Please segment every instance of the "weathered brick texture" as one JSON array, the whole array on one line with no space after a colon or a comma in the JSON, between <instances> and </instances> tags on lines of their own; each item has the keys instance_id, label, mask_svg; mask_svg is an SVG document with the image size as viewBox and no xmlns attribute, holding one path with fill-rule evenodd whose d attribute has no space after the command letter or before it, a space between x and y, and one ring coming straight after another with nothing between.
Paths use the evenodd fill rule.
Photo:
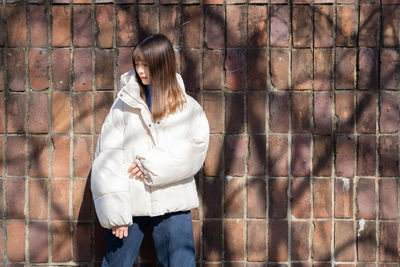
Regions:
<instances>
[{"instance_id":1,"label":"weathered brick texture","mask_svg":"<svg viewBox=\"0 0 400 267\"><path fill-rule=\"evenodd\" d=\"M266 266L309 267L342 266L373 267L399 266L400 222L400 149L400 0L269 0L32 0L26 1L4 0L0 6L0 266L99 266L105 250L104 231L97 221L90 191L90 171L98 136L119 85L119 76L132 68L131 54L136 43L151 34L162 32L170 38L176 51L178 68L185 82L186 89L203 107L210 124L210 145L204 167L196 177L201 206L192 212L197 266ZM155 266L157 259L148 229L140 254L134 266Z\"/></svg>"}]
</instances>

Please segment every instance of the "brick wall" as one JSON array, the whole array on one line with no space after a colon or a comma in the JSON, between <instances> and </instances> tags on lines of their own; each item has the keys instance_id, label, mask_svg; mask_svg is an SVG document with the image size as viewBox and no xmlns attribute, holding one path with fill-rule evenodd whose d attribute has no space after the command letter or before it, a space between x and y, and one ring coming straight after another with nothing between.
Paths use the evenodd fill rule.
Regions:
<instances>
[{"instance_id":1,"label":"brick wall","mask_svg":"<svg viewBox=\"0 0 400 267\"><path fill-rule=\"evenodd\" d=\"M189 92L203 105L210 122L211 131L210 146L205 166L197 178L202 207L193 212L193 222L199 266L318 266L395 267L399 259L399 106L400 74L400 0L394 0L277 0L115 0L33 0L27 1L3 0L0 6L0 171L2 175L0 182L0 261L4 266L63 265L99 265L104 249L103 231L97 222L90 194L88 178L98 133L114 97L120 74L132 68L130 54L135 43L150 34L160 32L169 36L179 56L179 67ZM155 257L151 239L146 237L137 266L151 266Z\"/></svg>"}]
</instances>

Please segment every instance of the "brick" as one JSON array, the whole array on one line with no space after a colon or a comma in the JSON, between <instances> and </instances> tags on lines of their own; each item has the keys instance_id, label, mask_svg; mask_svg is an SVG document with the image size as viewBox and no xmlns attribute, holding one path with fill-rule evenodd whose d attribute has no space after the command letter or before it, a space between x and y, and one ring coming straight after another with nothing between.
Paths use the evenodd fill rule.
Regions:
<instances>
[{"instance_id":1,"label":"brick","mask_svg":"<svg viewBox=\"0 0 400 267\"><path fill-rule=\"evenodd\" d=\"M97 36L96 34L97 40L96 38L98 47L103 48L111 48L113 44L113 29L114 13L113 6L109 5L97 5L96 8Z\"/></svg>"},{"instance_id":2,"label":"brick","mask_svg":"<svg viewBox=\"0 0 400 267\"><path fill-rule=\"evenodd\" d=\"M358 93L357 96L357 105L356 110L357 118L357 131L361 133L376 133L376 122L377 96L376 94Z\"/></svg>"},{"instance_id":3,"label":"brick","mask_svg":"<svg viewBox=\"0 0 400 267\"><path fill-rule=\"evenodd\" d=\"M6 192L7 214L7 219L24 219L25 217L24 211L25 201L25 178L10 178L6 180Z\"/></svg>"},{"instance_id":4,"label":"brick","mask_svg":"<svg viewBox=\"0 0 400 267\"><path fill-rule=\"evenodd\" d=\"M5 131L4 115L7 111L5 110L4 103L5 105L4 97L1 93L0 96L0 133L4 133Z\"/></svg>"},{"instance_id":5,"label":"brick","mask_svg":"<svg viewBox=\"0 0 400 267\"><path fill-rule=\"evenodd\" d=\"M358 81L358 85L359 89L376 89L378 85L378 53L376 49L366 48L360 48L359 53L359 60Z\"/></svg>"},{"instance_id":6,"label":"brick","mask_svg":"<svg viewBox=\"0 0 400 267\"><path fill-rule=\"evenodd\" d=\"M6 7L7 34L8 40L8 47L24 47L27 42L27 30L26 26L27 18L26 9L25 5L21 4L8 4Z\"/></svg>"},{"instance_id":7,"label":"brick","mask_svg":"<svg viewBox=\"0 0 400 267\"><path fill-rule=\"evenodd\" d=\"M351 93L336 93L336 102L335 111L337 119L337 131L340 133L352 133L354 130L354 95Z\"/></svg>"},{"instance_id":8,"label":"brick","mask_svg":"<svg viewBox=\"0 0 400 267\"><path fill-rule=\"evenodd\" d=\"M383 23L382 28L383 46L386 47L397 47L400 43L400 32L399 34L400 27L398 24L399 20L398 19L400 15L400 10L398 6L383 6L382 9L382 15Z\"/></svg>"},{"instance_id":9,"label":"brick","mask_svg":"<svg viewBox=\"0 0 400 267\"><path fill-rule=\"evenodd\" d=\"M381 136L379 139L379 147L378 151L379 155L379 172L381 176L399 176L399 158L398 154L399 150L399 143L397 138L393 136Z\"/></svg>"},{"instance_id":10,"label":"brick","mask_svg":"<svg viewBox=\"0 0 400 267\"><path fill-rule=\"evenodd\" d=\"M331 176L332 168L332 142L330 137L328 136L314 136L314 140L313 163L313 171L314 175L321 176Z\"/></svg>"},{"instance_id":11,"label":"brick","mask_svg":"<svg viewBox=\"0 0 400 267\"><path fill-rule=\"evenodd\" d=\"M373 176L375 175L376 167L376 137L374 136L359 136L358 139L358 145L357 147L358 151L357 156L358 154L357 161L357 175L366 176Z\"/></svg>"},{"instance_id":12,"label":"brick","mask_svg":"<svg viewBox=\"0 0 400 267\"><path fill-rule=\"evenodd\" d=\"M248 45L250 47L264 47L267 45L268 29L267 23L268 15L267 5L258 6L260 5L248 5L248 23L247 27L248 31L247 33Z\"/></svg>"},{"instance_id":13,"label":"brick","mask_svg":"<svg viewBox=\"0 0 400 267\"><path fill-rule=\"evenodd\" d=\"M400 89L400 74L398 70L398 67L400 60L399 50L389 49L382 49L380 59L380 82L381 80L380 87L383 89Z\"/></svg>"},{"instance_id":14,"label":"brick","mask_svg":"<svg viewBox=\"0 0 400 267\"><path fill-rule=\"evenodd\" d=\"M253 178L248 180L246 188L247 188L247 218L266 218L266 199L267 195L266 190L266 183L264 179L258 178Z\"/></svg>"},{"instance_id":15,"label":"brick","mask_svg":"<svg viewBox=\"0 0 400 267\"><path fill-rule=\"evenodd\" d=\"M223 0L204 0L204 4L207 5L213 5L213 4L217 5L221 5L223 4Z\"/></svg>"},{"instance_id":16,"label":"brick","mask_svg":"<svg viewBox=\"0 0 400 267\"><path fill-rule=\"evenodd\" d=\"M171 41L172 45L176 46L179 45L180 37L180 32L175 29L179 29L180 25L181 17L181 13L178 5L168 5L166 6L160 6L159 15L160 13L160 32L161 32Z\"/></svg>"},{"instance_id":17,"label":"brick","mask_svg":"<svg viewBox=\"0 0 400 267\"><path fill-rule=\"evenodd\" d=\"M75 90L80 91L86 91L91 90L92 86L92 51L89 47L84 49L78 49L74 50L74 86ZM100 80L100 86L98 83L98 88L101 88L104 75L110 80L110 76L113 76L113 68L109 67L113 65L112 59L111 62L103 62L104 58L102 54L96 53L96 73L99 77L96 76L96 81ZM103 65L98 66L98 64L106 64L109 73L107 74L104 73L105 66ZM107 85L111 84L109 81ZM97 58L98 55L101 58ZM109 58L106 59L110 60Z\"/></svg>"},{"instance_id":18,"label":"brick","mask_svg":"<svg viewBox=\"0 0 400 267\"><path fill-rule=\"evenodd\" d=\"M293 6L292 16L293 36L293 47L310 47L312 42L312 11L311 6Z\"/></svg>"},{"instance_id":19,"label":"brick","mask_svg":"<svg viewBox=\"0 0 400 267\"><path fill-rule=\"evenodd\" d=\"M4 18L6 17L5 12L4 6L1 6L0 9L0 41L0 45L2 48L5 44L6 38L5 23Z\"/></svg>"},{"instance_id":20,"label":"brick","mask_svg":"<svg viewBox=\"0 0 400 267\"><path fill-rule=\"evenodd\" d=\"M354 224L352 221L336 221L335 226L335 259L338 261L347 261L349 262L354 261L355 247Z\"/></svg>"},{"instance_id":21,"label":"brick","mask_svg":"<svg viewBox=\"0 0 400 267\"><path fill-rule=\"evenodd\" d=\"M351 180L347 178L343 178L339 179L335 179L335 218L352 218L353 216L353 180Z\"/></svg>"},{"instance_id":22,"label":"brick","mask_svg":"<svg viewBox=\"0 0 400 267\"><path fill-rule=\"evenodd\" d=\"M47 222L29 222L29 246L30 262L48 262L48 226Z\"/></svg>"},{"instance_id":23,"label":"brick","mask_svg":"<svg viewBox=\"0 0 400 267\"><path fill-rule=\"evenodd\" d=\"M53 136L52 138L53 150L54 148L52 155L52 177L69 177L70 169L69 163L70 161L70 137L64 136Z\"/></svg>"},{"instance_id":24,"label":"brick","mask_svg":"<svg viewBox=\"0 0 400 267\"><path fill-rule=\"evenodd\" d=\"M50 210L50 215L52 220L69 220L69 197L70 193L69 192L70 184L69 180L51 180L50 185L51 194L50 205L51 205Z\"/></svg>"},{"instance_id":25,"label":"brick","mask_svg":"<svg viewBox=\"0 0 400 267\"><path fill-rule=\"evenodd\" d=\"M52 8L52 35L52 45L54 46L61 47L70 46L71 32L71 22L70 24L71 16L71 11L70 6L62 5L53 5Z\"/></svg>"},{"instance_id":26,"label":"brick","mask_svg":"<svg viewBox=\"0 0 400 267\"><path fill-rule=\"evenodd\" d=\"M205 45L209 48L223 48L225 40L224 39L224 31L225 27L224 14L224 6L204 6L204 18L205 28L204 39Z\"/></svg>"},{"instance_id":27,"label":"brick","mask_svg":"<svg viewBox=\"0 0 400 267\"><path fill-rule=\"evenodd\" d=\"M56 90L69 90L70 88L71 73L70 68L70 49L54 49L52 54L53 82L53 88ZM81 55L75 54L74 62L81 61ZM75 77L76 80L79 77Z\"/></svg>"},{"instance_id":28,"label":"brick","mask_svg":"<svg viewBox=\"0 0 400 267\"><path fill-rule=\"evenodd\" d=\"M261 261L266 262L266 242L265 242L267 235L267 225L265 221L261 220L247 220L247 242L246 246L247 250L247 261ZM246 265L249 266L249 264Z\"/></svg>"},{"instance_id":29,"label":"brick","mask_svg":"<svg viewBox=\"0 0 400 267\"><path fill-rule=\"evenodd\" d=\"M201 55L200 50L183 50L182 53L182 77L185 82L186 90L187 91L195 91L199 89L200 89L200 77L201 59Z\"/></svg>"},{"instance_id":30,"label":"brick","mask_svg":"<svg viewBox=\"0 0 400 267\"><path fill-rule=\"evenodd\" d=\"M241 5L227 5L226 10L226 19L227 27L226 31L227 37L227 47L244 47L246 44L247 30L246 19L247 21L246 14L246 7Z\"/></svg>"},{"instance_id":31,"label":"brick","mask_svg":"<svg viewBox=\"0 0 400 267\"><path fill-rule=\"evenodd\" d=\"M219 177L215 177L211 178L207 177L208 178L204 178L204 183L203 202L204 218L222 218L222 205L221 207L222 202L223 180Z\"/></svg>"},{"instance_id":32,"label":"brick","mask_svg":"<svg viewBox=\"0 0 400 267\"><path fill-rule=\"evenodd\" d=\"M94 97L95 99L95 131L96 133L100 133L102 125L106 117L107 116L112 105L114 100L114 96L112 92L96 92Z\"/></svg>"},{"instance_id":33,"label":"brick","mask_svg":"<svg viewBox=\"0 0 400 267\"><path fill-rule=\"evenodd\" d=\"M117 62L118 68L118 77L127 72L134 69L132 59L132 48L128 47L130 48L119 48L118 51L118 64Z\"/></svg>"},{"instance_id":34,"label":"brick","mask_svg":"<svg viewBox=\"0 0 400 267\"><path fill-rule=\"evenodd\" d=\"M357 185L357 193L356 191L357 197L356 203L357 205L357 219L373 220L376 218L375 199L375 180L371 179L359 179Z\"/></svg>"},{"instance_id":35,"label":"brick","mask_svg":"<svg viewBox=\"0 0 400 267\"><path fill-rule=\"evenodd\" d=\"M224 220L224 233L225 253L224 255L226 260L244 260L244 248L245 244L244 235L244 220Z\"/></svg>"},{"instance_id":36,"label":"brick","mask_svg":"<svg viewBox=\"0 0 400 267\"><path fill-rule=\"evenodd\" d=\"M194 220L192 221L193 227L194 245L195 247L195 256L196 260L198 260L200 259L201 237L201 231L202 233L201 226L201 222L198 220Z\"/></svg>"},{"instance_id":37,"label":"brick","mask_svg":"<svg viewBox=\"0 0 400 267\"><path fill-rule=\"evenodd\" d=\"M225 136L225 170L227 175L237 176L244 175L245 169L245 155L247 151L244 137L238 136Z\"/></svg>"},{"instance_id":38,"label":"brick","mask_svg":"<svg viewBox=\"0 0 400 267\"><path fill-rule=\"evenodd\" d=\"M24 133L26 130L26 121L25 123L26 117L25 119L26 113L25 115L26 107L25 109L26 103L26 95L16 94L11 94L8 96L6 108L7 120L7 132L10 133Z\"/></svg>"},{"instance_id":39,"label":"brick","mask_svg":"<svg viewBox=\"0 0 400 267\"><path fill-rule=\"evenodd\" d=\"M0 92L4 90L5 88L5 83L4 76L5 78L4 72L6 68L5 67L5 63L3 57L3 50L4 49L0 48L0 80ZM1 13L1 9L0 11ZM1 32L1 28L0 29ZM0 37L1 39L1 35ZM1 27L1 24L0 26Z\"/></svg>"},{"instance_id":40,"label":"brick","mask_svg":"<svg viewBox=\"0 0 400 267\"><path fill-rule=\"evenodd\" d=\"M257 176L261 176L265 175L266 171L265 172L266 164L266 137L263 135L253 135L249 137L249 144L248 167L248 174L251 175Z\"/></svg>"},{"instance_id":41,"label":"brick","mask_svg":"<svg viewBox=\"0 0 400 267\"><path fill-rule=\"evenodd\" d=\"M204 260L213 261L218 261L222 259L222 255L223 251L222 246L222 222L219 220L208 221L206 220L203 224L203 256Z\"/></svg>"},{"instance_id":42,"label":"brick","mask_svg":"<svg viewBox=\"0 0 400 267\"><path fill-rule=\"evenodd\" d=\"M22 136L8 136L6 141L7 143L6 153L6 157L7 175L12 176L25 176L26 154L26 148L25 144L26 142L26 138Z\"/></svg>"},{"instance_id":43,"label":"brick","mask_svg":"<svg viewBox=\"0 0 400 267\"><path fill-rule=\"evenodd\" d=\"M70 95L69 93L59 92L54 92L52 98L52 121L53 133L68 133L70 132L71 122L70 115L71 117Z\"/></svg>"},{"instance_id":44,"label":"brick","mask_svg":"<svg viewBox=\"0 0 400 267\"><path fill-rule=\"evenodd\" d=\"M49 133L49 112L48 103L49 101L47 93L30 93L30 97L29 120L29 125L28 129L30 133Z\"/></svg>"},{"instance_id":45,"label":"brick","mask_svg":"<svg viewBox=\"0 0 400 267\"><path fill-rule=\"evenodd\" d=\"M248 57L247 62L252 62L247 67L247 76L248 86L249 90L266 91L268 85L267 81L268 69L267 52L263 49L252 49L248 51Z\"/></svg>"},{"instance_id":46,"label":"brick","mask_svg":"<svg viewBox=\"0 0 400 267\"><path fill-rule=\"evenodd\" d=\"M399 224L395 222L382 222L380 225L380 236L379 257L380 261L394 261L398 262L399 260L399 255L398 250L399 252L398 238L399 228Z\"/></svg>"},{"instance_id":47,"label":"brick","mask_svg":"<svg viewBox=\"0 0 400 267\"><path fill-rule=\"evenodd\" d=\"M353 89L354 87L355 72L356 52L355 48L336 48L336 56L335 60L336 70L335 79L336 89Z\"/></svg>"},{"instance_id":48,"label":"brick","mask_svg":"<svg viewBox=\"0 0 400 267\"><path fill-rule=\"evenodd\" d=\"M92 35L91 12L91 5L73 5L73 35L74 33L73 40L75 47L87 47L92 45L93 41Z\"/></svg>"},{"instance_id":49,"label":"brick","mask_svg":"<svg viewBox=\"0 0 400 267\"><path fill-rule=\"evenodd\" d=\"M292 180L291 193L291 208L292 216L298 219L303 218L310 218L311 214L311 189L310 182L309 178L299 178Z\"/></svg>"},{"instance_id":50,"label":"brick","mask_svg":"<svg viewBox=\"0 0 400 267\"><path fill-rule=\"evenodd\" d=\"M25 52L23 49L15 48L9 48L7 55L7 82L8 86L11 91L25 91L25 66L26 68L25 59Z\"/></svg>"},{"instance_id":51,"label":"brick","mask_svg":"<svg viewBox=\"0 0 400 267\"><path fill-rule=\"evenodd\" d=\"M114 55L113 50L103 50L97 49L96 51L96 55L95 70L97 89L113 89L114 87Z\"/></svg>"},{"instance_id":52,"label":"brick","mask_svg":"<svg viewBox=\"0 0 400 267\"><path fill-rule=\"evenodd\" d=\"M138 41L138 36L135 34L137 31L136 17L137 18L135 7L134 5L119 5L117 12L117 46L131 46L135 45Z\"/></svg>"},{"instance_id":53,"label":"brick","mask_svg":"<svg viewBox=\"0 0 400 267\"><path fill-rule=\"evenodd\" d=\"M283 261L287 261L288 257L288 222L282 220L280 221L271 221L269 224L269 234L270 232L268 243L268 249L269 261L276 262Z\"/></svg>"},{"instance_id":54,"label":"brick","mask_svg":"<svg viewBox=\"0 0 400 267\"><path fill-rule=\"evenodd\" d=\"M210 138L209 146L204 166L204 174L207 176L214 176L216 177L220 175L222 170L223 164L222 158L223 152L223 145L224 141L223 140L224 138L220 135L211 135Z\"/></svg>"},{"instance_id":55,"label":"brick","mask_svg":"<svg viewBox=\"0 0 400 267\"><path fill-rule=\"evenodd\" d=\"M272 132L287 133L289 130L289 105L290 97L289 93L283 92L271 92L269 98L269 127Z\"/></svg>"},{"instance_id":56,"label":"brick","mask_svg":"<svg viewBox=\"0 0 400 267\"><path fill-rule=\"evenodd\" d=\"M287 50L279 49L273 49L272 51L271 49L270 61L271 67L270 65L271 78L271 82L273 87L280 90L287 90L289 87L289 81L288 83L289 75L289 53Z\"/></svg>"},{"instance_id":57,"label":"brick","mask_svg":"<svg viewBox=\"0 0 400 267\"><path fill-rule=\"evenodd\" d=\"M89 136L83 136L81 137L75 137L74 140L74 151L73 155L74 169L74 177L80 177L87 178L89 174L89 172L91 168L91 161L92 163L91 154L92 149L91 144L91 137Z\"/></svg>"},{"instance_id":58,"label":"brick","mask_svg":"<svg viewBox=\"0 0 400 267\"><path fill-rule=\"evenodd\" d=\"M398 93L392 92L381 92L380 97L380 115L379 119L380 131L382 133L398 133L398 126L400 118L399 111L399 97Z\"/></svg>"},{"instance_id":59,"label":"brick","mask_svg":"<svg viewBox=\"0 0 400 267\"><path fill-rule=\"evenodd\" d=\"M319 49L314 51L314 83L313 81L314 90L332 90L333 86L333 54L331 49Z\"/></svg>"},{"instance_id":60,"label":"brick","mask_svg":"<svg viewBox=\"0 0 400 267\"><path fill-rule=\"evenodd\" d=\"M67 222L52 222L50 229L52 238L52 258L53 262L67 262L72 259L71 250L72 246L70 228L70 224Z\"/></svg>"},{"instance_id":61,"label":"brick","mask_svg":"<svg viewBox=\"0 0 400 267\"><path fill-rule=\"evenodd\" d=\"M265 133L266 113L266 96L263 94L250 94L248 95L247 96L247 104L246 102L247 110L247 132L250 133Z\"/></svg>"},{"instance_id":62,"label":"brick","mask_svg":"<svg viewBox=\"0 0 400 267\"><path fill-rule=\"evenodd\" d=\"M226 94L225 97L226 101L225 106L225 129L226 133L231 134L239 134L243 132L245 128L244 125L244 94Z\"/></svg>"},{"instance_id":63,"label":"brick","mask_svg":"<svg viewBox=\"0 0 400 267\"><path fill-rule=\"evenodd\" d=\"M350 178L354 177L355 156L354 140L352 136L336 136L336 164L335 168L336 176Z\"/></svg>"},{"instance_id":64,"label":"brick","mask_svg":"<svg viewBox=\"0 0 400 267\"><path fill-rule=\"evenodd\" d=\"M292 138L292 142L291 165L291 172L293 176L306 176L310 175L310 137L308 136L293 136Z\"/></svg>"},{"instance_id":65,"label":"brick","mask_svg":"<svg viewBox=\"0 0 400 267\"><path fill-rule=\"evenodd\" d=\"M376 226L375 222L371 221L366 221L368 222L365 222L362 230L361 231L360 225L361 223L359 222L357 237L357 255L358 261L375 261L376 257Z\"/></svg>"},{"instance_id":66,"label":"brick","mask_svg":"<svg viewBox=\"0 0 400 267\"><path fill-rule=\"evenodd\" d=\"M287 197L288 179L271 179L268 181L269 201L269 218L278 219L282 219L286 218L287 214L287 209L288 201Z\"/></svg>"},{"instance_id":67,"label":"brick","mask_svg":"<svg viewBox=\"0 0 400 267\"><path fill-rule=\"evenodd\" d=\"M314 25L316 25L314 31L314 47L332 47L334 44L334 24L333 26L334 13L333 6L323 5L316 5L314 11Z\"/></svg>"},{"instance_id":68,"label":"brick","mask_svg":"<svg viewBox=\"0 0 400 267\"><path fill-rule=\"evenodd\" d=\"M47 28L46 11L47 11L45 6L43 5L29 5L30 27L31 46L34 47L47 47L48 36Z\"/></svg>"},{"instance_id":69,"label":"brick","mask_svg":"<svg viewBox=\"0 0 400 267\"><path fill-rule=\"evenodd\" d=\"M324 135L330 135L332 131L332 111L331 113L332 98L331 94L327 92L316 92L314 95L314 133Z\"/></svg>"},{"instance_id":70,"label":"brick","mask_svg":"<svg viewBox=\"0 0 400 267\"><path fill-rule=\"evenodd\" d=\"M7 257L8 261L12 262L16 262L25 261L25 228L26 224L25 220L12 220L7 222L7 236L13 238L7 238L6 245L7 253Z\"/></svg>"},{"instance_id":71,"label":"brick","mask_svg":"<svg viewBox=\"0 0 400 267\"><path fill-rule=\"evenodd\" d=\"M187 6L182 6L182 32L183 46L186 47L200 48L200 40L201 36L199 33L201 30L201 16L197 15L201 13L201 7L198 5L191 5Z\"/></svg>"},{"instance_id":72,"label":"brick","mask_svg":"<svg viewBox=\"0 0 400 267\"><path fill-rule=\"evenodd\" d=\"M48 206L47 201L48 203L47 196L48 198L47 187L47 181L45 180L30 180L29 183L29 209L30 219L37 220L46 220L48 216ZM47 233L47 228L46 231Z\"/></svg>"},{"instance_id":73,"label":"brick","mask_svg":"<svg viewBox=\"0 0 400 267\"><path fill-rule=\"evenodd\" d=\"M291 259L294 260L308 260L309 258L309 241L310 223L308 222L304 222L292 221L291 226L291 232L292 230L291 238Z\"/></svg>"},{"instance_id":74,"label":"brick","mask_svg":"<svg viewBox=\"0 0 400 267\"><path fill-rule=\"evenodd\" d=\"M90 94L75 94L74 97L74 132L77 133L90 133L92 128L92 104L91 106L92 100L92 95Z\"/></svg>"},{"instance_id":75,"label":"brick","mask_svg":"<svg viewBox=\"0 0 400 267\"><path fill-rule=\"evenodd\" d=\"M224 204L225 216L228 218L243 218L244 214L244 178L240 177L239 178L235 177L236 178L227 178L225 181L225 191L224 189L225 196L224 200L225 200Z\"/></svg>"},{"instance_id":76,"label":"brick","mask_svg":"<svg viewBox=\"0 0 400 267\"><path fill-rule=\"evenodd\" d=\"M139 21L139 28L140 40L145 38L145 37L149 36L158 32L158 19L159 15L158 14L157 9L152 6L148 5L139 5L138 13Z\"/></svg>"},{"instance_id":77,"label":"brick","mask_svg":"<svg viewBox=\"0 0 400 267\"><path fill-rule=\"evenodd\" d=\"M268 151L269 158L268 160L269 164L269 172L270 176L288 176L288 141L286 136L282 135L269 135L269 153Z\"/></svg>"},{"instance_id":78,"label":"brick","mask_svg":"<svg viewBox=\"0 0 400 267\"><path fill-rule=\"evenodd\" d=\"M73 260L78 262L85 261L90 261L92 252L91 251L91 224L89 223L81 222L79 223L74 223L73 226Z\"/></svg>"},{"instance_id":79,"label":"brick","mask_svg":"<svg viewBox=\"0 0 400 267\"><path fill-rule=\"evenodd\" d=\"M312 248L312 252L314 260L319 261L328 261L332 258L331 251L331 238L332 226L332 222L328 221L315 221L313 222L314 226L314 230Z\"/></svg>"},{"instance_id":80,"label":"brick","mask_svg":"<svg viewBox=\"0 0 400 267\"><path fill-rule=\"evenodd\" d=\"M398 184L396 180L379 180L379 218L382 219L393 219L393 220L397 219L398 215Z\"/></svg>"},{"instance_id":81,"label":"brick","mask_svg":"<svg viewBox=\"0 0 400 267\"><path fill-rule=\"evenodd\" d=\"M89 179L86 179L82 180L74 180L73 185L73 218L80 221L86 220L90 220L91 218L92 198L90 192L90 183Z\"/></svg>"},{"instance_id":82,"label":"brick","mask_svg":"<svg viewBox=\"0 0 400 267\"><path fill-rule=\"evenodd\" d=\"M313 205L314 217L317 218L328 218L332 217L332 183L330 179L314 179L313 182Z\"/></svg>"},{"instance_id":83,"label":"brick","mask_svg":"<svg viewBox=\"0 0 400 267\"><path fill-rule=\"evenodd\" d=\"M105 255L106 250L105 229L99 225L101 224L96 219L95 223L94 238L96 241L94 245L95 262L96 261L101 261L103 258L104 253Z\"/></svg>"},{"instance_id":84,"label":"brick","mask_svg":"<svg viewBox=\"0 0 400 267\"><path fill-rule=\"evenodd\" d=\"M289 47L290 21L290 7L286 5L272 5L270 11L271 16L270 29L271 29L270 36L270 45L276 47Z\"/></svg>"},{"instance_id":85,"label":"brick","mask_svg":"<svg viewBox=\"0 0 400 267\"><path fill-rule=\"evenodd\" d=\"M378 31L379 5L360 5L360 19L359 42L359 46L372 47L377 47L378 43ZM385 16L383 19L385 20Z\"/></svg>"},{"instance_id":86,"label":"brick","mask_svg":"<svg viewBox=\"0 0 400 267\"><path fill-rule=\"evenodd\" d=\"M291 76L292 84L292 89L301 90L310 90L312 87L312 81L313 63L312 54L311 50L307 49L303 49L299 50L292 50L292 69Z\"/></svg>"},{"instance_id":87,"label":"brick","mask_svg":"<svg viewBox=\"0 0 400 267\"><path fill-rule=\"evenodd\" d=\"M246 54L244 49L228 49L227 52L225 63L226 76L225 81L225 86L229 89L233 91L241 91L245 90L246 72Z\"/></svg>"},{"instance_id":88,"label":"brick","mask_svg":"<svg viewBox=\"0 0 400 267\"><path fill-rule=\"evenodd\" d=\"M29 141L29 175L32 177L49 177L48 168L49 157L48 146L48 137L44 136L31 136Z\"/></svg>"},{"instance_id":89,"label":"brick","mask_svg":"<svg viewBox=\"0 0 400 267\"><path fill-rule=\"evenodd\" d=\"M208 119L210 128L210 132L211 134L216 133L222 133L223 131L223 109L222 102L223 104L222 94L218 93L206 93L203 95L204 103L204 110Z\"/></svg>"},{"instance_id":90,"label":"brick","mask_svg":"<svg viewBox=\"0 0 400 267\"><path fill-rule=\"evenodd\" d=\"M203 89L222 89L223 85L223 60L224 56L221 50L205 50L203 56L203 68L208 71L203 72ZM244 62L239 62L242 63Z\"/></svg>"},{"instance_id":91,"label":"brick","mask_svg":"<svg viewBox=\"0 0 400 267\"><path fill-rule=\"evenodd\" d=\"M310 105L311 95L310 93L306 93L300 92L302 93L293 93L291 101L292 105L292 113L291 111L292 119L292 128L293 132L299 133L310 132L311 128L311 122L310 118L312 117L312 113Z\"/></svg>"},{"instance_id":92,"label":"brick","mask_svg":"<svg viewBox=\"0 0 400 267\"><path fill-rule=\"evenodd\" d=\"M357 37L357 20L358 16L357 11L357 7L354 5L347 6L336 6L337 12L337 17L336 40L336 45L341 46L355 46L357 40L356 35Z\"/></svg>"}]
</instances>

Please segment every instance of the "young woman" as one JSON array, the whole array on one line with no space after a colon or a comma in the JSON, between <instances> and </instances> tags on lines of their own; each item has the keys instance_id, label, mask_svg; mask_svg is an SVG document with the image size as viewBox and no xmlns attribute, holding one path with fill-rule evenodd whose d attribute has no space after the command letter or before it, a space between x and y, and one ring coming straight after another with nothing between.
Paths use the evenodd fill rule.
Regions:
<instances>
[{"instance_id":1,"label":"young woman","mask_svg":"<svg viewBox=\"0 0 400 267\"><path fill-rule=\"evenodd\" d=\"M106 252L101 266L132 266L138 253L146 227L150 225L158 259L162 266L183 267L195 266L193 233L190 210L199 206L194 176L204 163L209 140L209 125L201 106L192 98L186 94L181 76L176 73L175 53L170 42L164 35L158 34L147 38L137 45L133 53L133 64L135 69L126 73L121 76L121 88L111 109L103 124L92 169L91 186L97 215L101 224L106 230Z\"/></svg>"}]
</instances>

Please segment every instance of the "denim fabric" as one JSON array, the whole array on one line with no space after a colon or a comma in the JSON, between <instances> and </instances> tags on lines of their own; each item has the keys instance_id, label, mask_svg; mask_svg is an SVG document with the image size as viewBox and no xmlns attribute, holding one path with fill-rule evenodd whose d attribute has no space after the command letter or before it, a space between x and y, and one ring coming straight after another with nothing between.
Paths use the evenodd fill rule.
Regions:
<instances>
[{"instance_id":1,"label":"denim fabric","mask_svg":"<svg viewBox=\"0 0 400 267\"><path fill-rule=\"evenodd\" d=\"M152 231L152 235L158 259L161 266L166 267L195 267L195 254L192 223L190 211L176 212L154 217L134 217L132 225L128 227L128 237L120 239L113 235L111 229L106 229L106 253L103 259L102 267L131 267L135 260L141 245L146 227L149 225Z\"/></svg>"}]
</instances>

